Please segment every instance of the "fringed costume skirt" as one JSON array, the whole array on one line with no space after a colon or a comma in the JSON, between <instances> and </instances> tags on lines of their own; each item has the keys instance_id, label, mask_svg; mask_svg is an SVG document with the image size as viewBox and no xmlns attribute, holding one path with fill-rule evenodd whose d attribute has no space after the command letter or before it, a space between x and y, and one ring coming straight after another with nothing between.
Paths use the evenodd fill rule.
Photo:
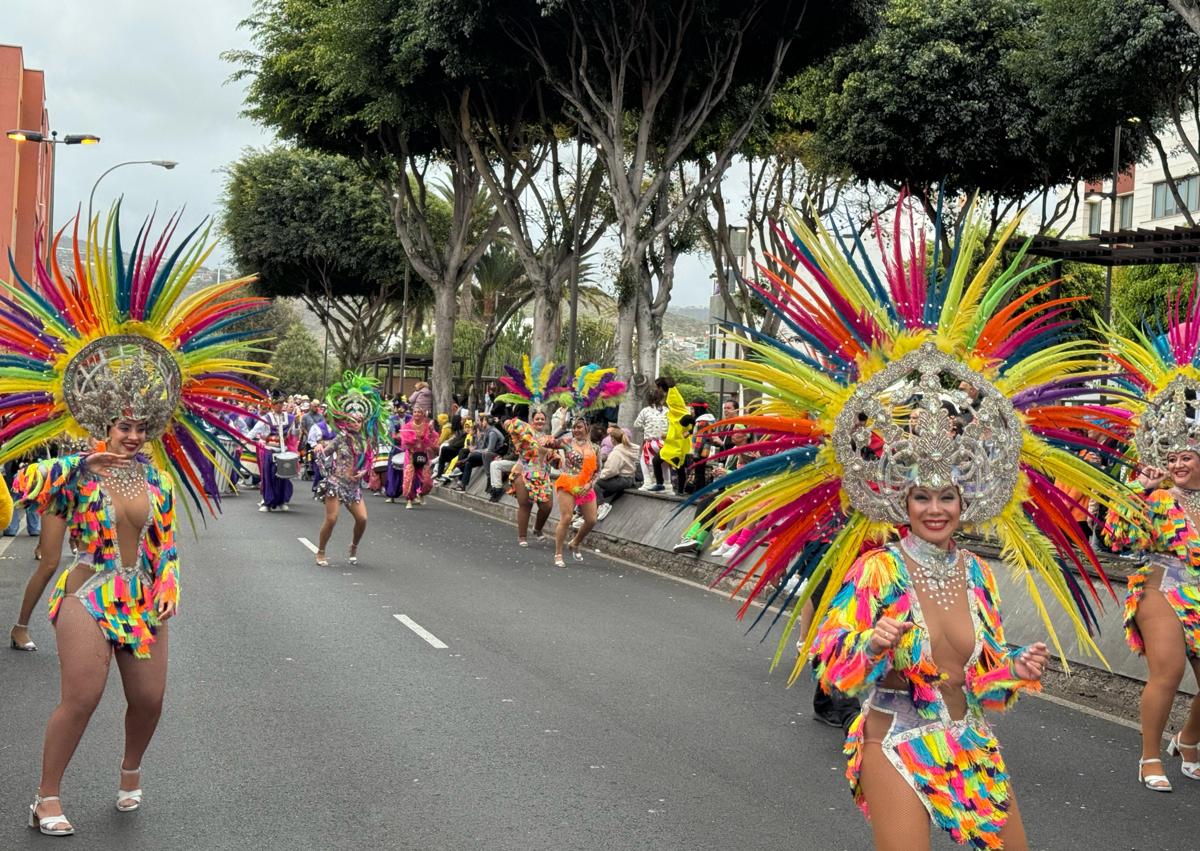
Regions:
<instances>
[{"instance_id":1,"label":"fringed costume skirt","mask_svg":"<svg viewBox=\"0 0 1200 851\"><path fill-rule=\"evenodd\" d=\"M844 749L848 759L847 774L857 805L870 818L860 782L866 715L871 710L892 715L891 726L880 744L887 759L922 802L934 824L949 834L956 842L980 849L1001 849L1000 831L1007 819L1011 798L1008 775L996 740L982 715L969 713L962 721L931 720L921 717L908 692L876 687L851 727Z\"/></svg>"},{"instance_id":2,"label":"fringed costume skirt","mask_svg":"<svg viewBox=\"0 0 1200 851\"><path fill-rule=\"evenodd\" d=\"M1184 562L1173 556L1161 554L1150 554L1142 568L1128 578L1128 591L1125 603L1124 625L1127 642L1135 654L1145 655L1145 644L1136 623L1137 610L1147 588L1154 588L1154 576L1162 574L1156 589L1162 593L1180 621L1183 633L1187 655L1190 659L1200 658L1200 581Z\"/></svg>"}]
</instances>

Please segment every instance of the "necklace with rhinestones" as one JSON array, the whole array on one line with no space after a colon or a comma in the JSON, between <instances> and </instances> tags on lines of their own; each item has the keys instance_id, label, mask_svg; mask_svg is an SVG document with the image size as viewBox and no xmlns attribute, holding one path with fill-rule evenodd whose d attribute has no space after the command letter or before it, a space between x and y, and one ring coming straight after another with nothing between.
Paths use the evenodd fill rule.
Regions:
<instances>
[{"instance_id":1,"label":"necklace with rhinestones","mask_svg":"<svg viewBox=\"0 0 1200 851\"><path fill-rule=\"evenodd\" d=\"M959 554L957 548L943 549L913 534L909 534L900 541L900 548L917 569L912 575L913 582L944 610L949 610L956 598L964 577Z\"/></svg>"},{"instance_id":2,"label":"necklace with rhinestones","mask_svg":"<svg viewBox=\"0 0 1200 851\"><path fill-rule=\"evenodd\" d=\"M138 498L145 492L146 484L145 471L143 465L137 461L126 468L118 468L111 471L105 480L105 488L129 500Z\"/></svg>"},{"instance_id":3,"label":"necklace with rhinestones","mask_svg":"<svg viewBox=\"0 0 1200 851\"><path fill-rule=\"evenodd\" d=\"M1177 490L1185 507L1189 513L1196 517L1200 518L1200 490L1195 490L1177 486Z\"/></svg>"}]
</instances>

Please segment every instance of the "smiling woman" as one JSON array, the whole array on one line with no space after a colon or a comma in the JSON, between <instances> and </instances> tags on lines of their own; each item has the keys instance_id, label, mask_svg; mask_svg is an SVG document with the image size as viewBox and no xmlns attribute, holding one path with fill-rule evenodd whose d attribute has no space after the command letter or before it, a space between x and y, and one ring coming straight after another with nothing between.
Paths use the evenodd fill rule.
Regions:
<instances>
[{"instance_id":1,"label":"smiling woman","mask_svg":"<svg viewBox=\"0 0 1200 851\"><path fill-rule=\"evenodd\" d=\"M0 295L6 306L0 318L1 371L7 393L2 406L12 415L0 429L0 462L15 458L65 433L103 443L102 449L27 464L17 476L13 490L19 504L62 519L78 545L77 557L57 581L49 606L62 670L60 702L48 720L39 792L28 813L28 825L50 835L70 835L76 830L63 814L59 793L63 774L103 693L111 660L116 659L127 700L124 750L115 807L124 813L141 807L140 764L159 721L166 681L168 623L179 601L179 560L175 545L175 494L182 487L200 507L218 492L213 459L226 452L216 436L234 431L218 414L233 415L263 397L243 376L262 373L260 363L241 359L235 350L248 334L229 330L228 323L264 307L261 299L226 297L246 280L227 282L180 298L205 251L204 238L185 237L171 254L167 250L175 221L155 245L145 224L130 248L134 261L126 263L117 212L104 227L104 252L93 241L73 244L73 275L40 267L35 287L22 280L0 284Z\"/></svg>"}]
</instances>

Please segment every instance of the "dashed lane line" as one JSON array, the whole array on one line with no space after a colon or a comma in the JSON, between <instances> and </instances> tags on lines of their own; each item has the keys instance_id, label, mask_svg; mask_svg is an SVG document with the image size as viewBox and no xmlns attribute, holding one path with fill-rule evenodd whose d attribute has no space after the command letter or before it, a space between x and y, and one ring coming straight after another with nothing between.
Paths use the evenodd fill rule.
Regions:
<instances>
[{"instance_id":1,"label":"dashed lane line","mask_svg":"<svg viewBox=\"0 0 1200 851\"><path fill-rule=\"evenodd\" d=\"M393 614L395 618L436 649L449 649L447 645L427 630L406 615L402 614Z\"/></svg>"}]
</instances>

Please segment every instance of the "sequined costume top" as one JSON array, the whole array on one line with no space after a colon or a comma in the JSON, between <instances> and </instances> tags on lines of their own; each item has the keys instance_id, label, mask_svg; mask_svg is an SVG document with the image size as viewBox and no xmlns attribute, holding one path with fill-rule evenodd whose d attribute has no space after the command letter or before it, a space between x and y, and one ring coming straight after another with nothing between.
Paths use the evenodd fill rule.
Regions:
<instances>
[{"instance_id":1,"label":"sequined costume top","mask_svg":"<svg viewBox=\"0 0 1200 851\"><path fill-rule=\"evenodd\" d=\"M26 465L15 481L14 492L21 504L34 504L41 513L51 513L65 518L79 549L74 564L62 573L48 603L52 622L56 617L66 592L67 576L75 565L88 565L95 573L74 594L98 623L109 641L117 646L129 646L137 658L147 658L160 622L155 612L155 600L179 603L179 563L174 536L175 511L172 484L152 465L144 462L150 507L141 535L137 562L132 565L121 565L114 507L99 478L83 466L84 455L77 454Z\"/></svg>"},{"instance_id":2,"label":"sequined costume top","mask_svg":"<svg viewBox=\"0 0 1200 851\"><path fill-rule=\"evenodd\" d=\"M591 493L599 472L598 455L598 448L589 441L580 448L573 439L568 438L560 444L564 450L565 468L555 482L556 489L568 491L578 499Z\"/></svg>"},{"instance_id":3,"label":"sequined costume top","mask_svg":"<svg viewBox=\"0 0 1200 851\"><path fill-rule=\"evenodd\" d=\"M1200 535L1180 496L1172 489L1156 489L1144 495L1145 516L1140 518L1111 511L1103 534L1115 550L1128 549L1140 550L1144 553L1142 567L1129 578L1125 609L1125 630L1127 642L1135 653L1144 654L1145 644L1136 623L1137 608L1147 587L1156 588L1165 596L1181 623L1189 658L1200 658Z\"/></svg>"},{"instance_id":4,"label":"sequined costume top","mask_svg":"<svg viewBox=\"0 0 1200 851\"><path fill-rule=\"evenodd\" d=\"M934 822L957 841L981 848L1000 848L998 834L1007 817L1011 799L1005 766L982 710L1003 710L1015 702L1019 689L1037 690L1038 683L1019 679L1011 667L1020 651L1005 647L994 578L986 563L964 549L968 602L976 643L964 670L965 714L961 720L953 720L938 684L946 677L937 668L920 603L899 548L891 546L866 553L856 561L833 601L814 644L814 672L823 689L835 688L852 695L868 693L863 714L854 722L846 743L847 775L859 807L867 810L859 779L865 715L873 707L894 717L882 747L888 759L920 798ZM883 616L915 623L895 648L875 656L868 647L875 623ZM893 670L907 683L907 689L882 688L880 681Z\"/></svg>"},{"instance_id":5,"label":"sequined costume top","mask_svg":"<svg viewBox=\"0 0 1200 851\"><path fill-rule=\"evenodd\" d=\"M316 497L322 501L332 495L348 507L362 500L362 477L358 474L370 468L373 462L373 454L361 434L357 432L341 431L317 451L315 457L321 476L315 488Z\"/></svg>"},{"instance_id":6,"label":"sequined costume top","mask_svg":"<svg viewBox=\"0 0 1200 851\"><path fill-rule=\"evenodd\" d=\"M519 474L532 501L539 503L548 501L552 493L550 466L543 447L548 438L538 433L531 424L515 418L506 427L515 451L520 461ZM513 493L517 476L510 476L509 493Z\"/></svg>"}]
</instances>

